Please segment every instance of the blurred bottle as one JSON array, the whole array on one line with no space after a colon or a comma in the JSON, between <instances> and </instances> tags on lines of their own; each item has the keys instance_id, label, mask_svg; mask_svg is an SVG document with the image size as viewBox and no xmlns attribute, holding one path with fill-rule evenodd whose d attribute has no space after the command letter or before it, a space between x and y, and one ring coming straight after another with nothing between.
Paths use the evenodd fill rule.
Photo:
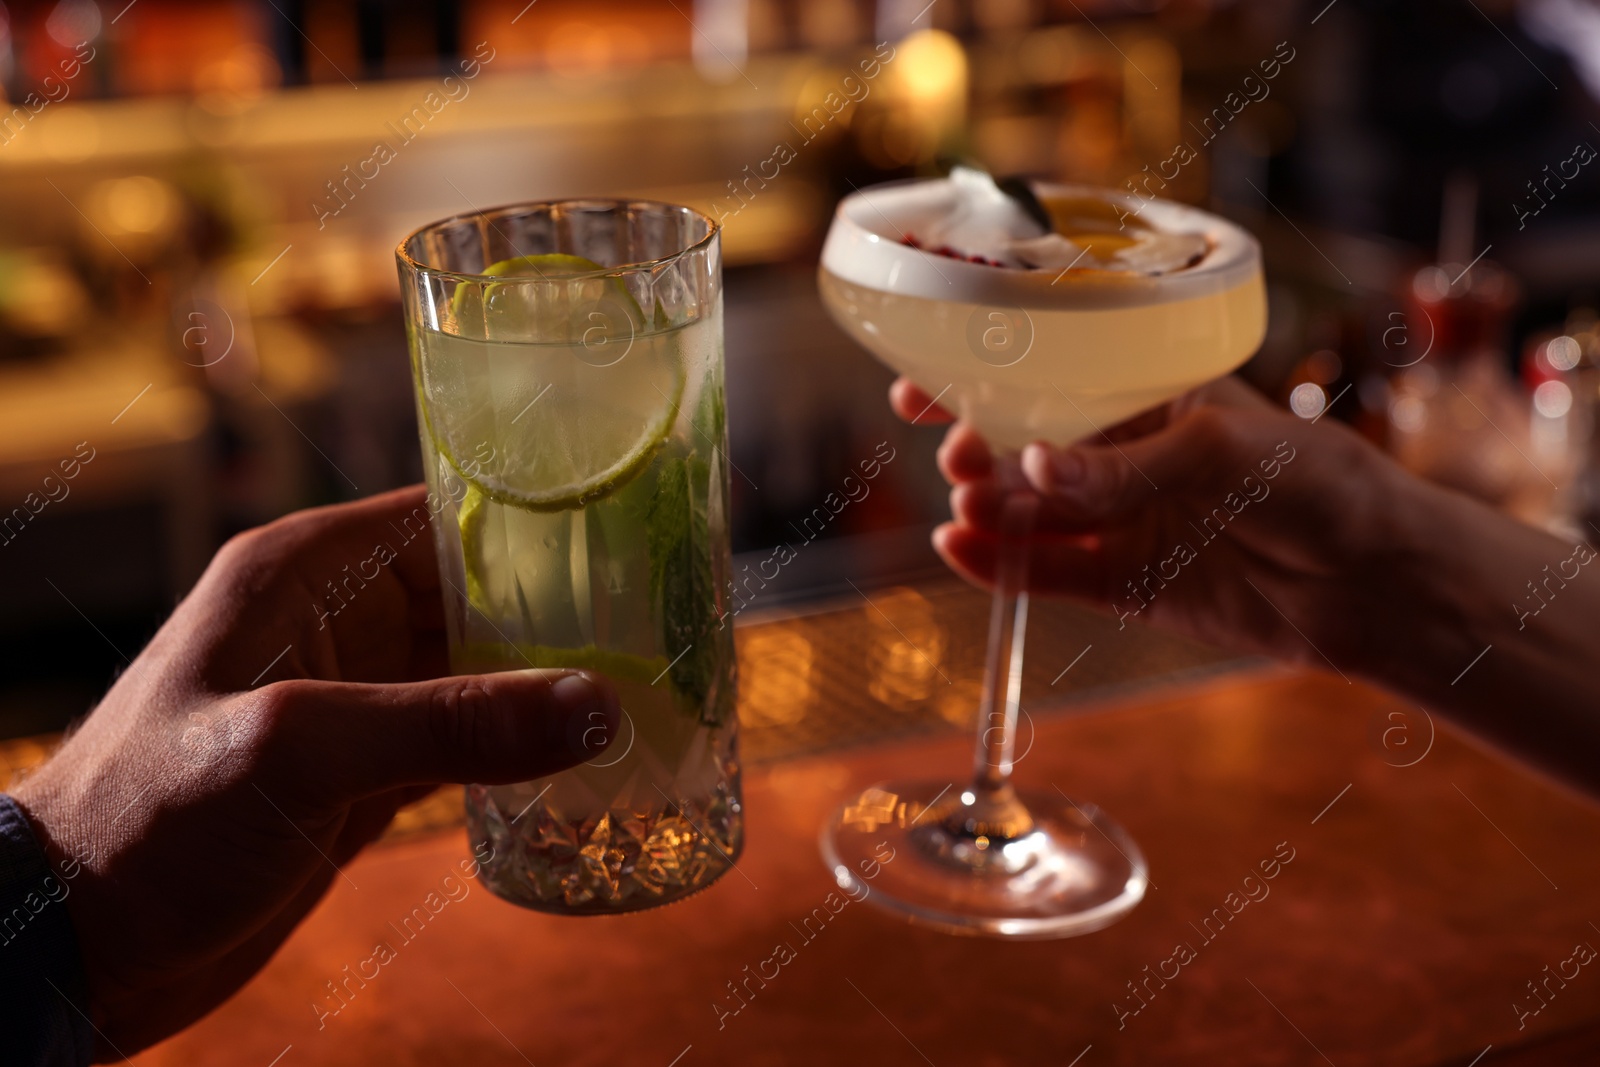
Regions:
<instances>
[{"instance_id":1,"label":"blurred bottle","mask_svg":"<svg viewBox=\"0 0 1600 1067\"><path fill-rule=\"evenodd\" d=\"M1533 336L1523 350L1522 375L1531 393L1531 456L1562 488L1553 501L1551 519L1545 524L1564 535L1592 540L1600 529L1600 440L1596 437L1597 411L1600 407L1600 322L1592 308L1580 307L1569 313L1560 333L1547 332Z\"/></svg>"},{"instance_id":2,"label":"blurred bottle","mask_svg":"<svg viewBox=\"0 0 1600 1067\"><path fill-rule=\"evenodd\" d=\"M307 21L318 6L303 0L269 0L258 14L264 25L270 28L274 56L287 84L301 84L313 80L308 45L321 54L322 48L311 43L311 35L331 35L360 56L360 77L365 81L389 77L414 77L445 70L460 56L463 9L458 0L358 0L352 5L327 5L317 12L320 22L308 37Z\"/></svg>"},{"instance_id":3,"label":"blurred bottle","mask_svg":"<svg viewBox=\"0 0 1600 1067\"><path fill-rule=\"evenodd\" d=\"M1508 319L1518 300L1518 285L1503 269L1483 259L1466 271L1458 264L1425 267L1413 275L1406 298L1406 322L1413 333L1426 330L1432 343L1423 359L1397 370L1392 379L1389 406L1390 446L1397 459L1413 472L1519 514L1542 505L1544 493L1531 483L1553 487L1526 455L1530 429L1528 393L1509 375L1505 348Z\"/></svg>"},{"instance_id":4,"label":"blurred bottle","mask_svg":"<svg viewBox=\"0 0 1600 1067\"><path fill-rule=\"evenodd\" d=\"M1415 351L1392 375L1388 408L1390 449L1402 464L1419 475L1470 494L1529 521L1542 522L1548 519L1556 484L1531 456L1530 393L1510 375L1507 339L1510 316L1519 303L1520 289L1513 277L1496 263L1472 252L1477 188L1470 178L1457 175L1445 189L1439 263L1416 271L1401 297L1407 334Z\"/></svg>"}]
</instances>

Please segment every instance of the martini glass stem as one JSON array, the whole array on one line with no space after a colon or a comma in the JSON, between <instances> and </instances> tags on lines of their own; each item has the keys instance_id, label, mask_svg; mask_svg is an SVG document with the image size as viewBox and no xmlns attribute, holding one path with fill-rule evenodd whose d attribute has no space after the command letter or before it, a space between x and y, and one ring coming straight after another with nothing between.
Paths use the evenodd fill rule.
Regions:
<instances>
[{"instance_id":1,"label":"martini glass stem","mask_svg":"<svg viewBox=\"0 0 1600 1067\"><path fill-rule=\"evenodd\" d=\"M1039 500L1031 490L1014 488L1009 491L1002 509L995 584L992 599L985 682L978 717L974 791L1012 803L1009 783L1015 760L1016 738L1021 695L1028 610L1027 584L1030 540Z\"/></svg>"}]
</instances>

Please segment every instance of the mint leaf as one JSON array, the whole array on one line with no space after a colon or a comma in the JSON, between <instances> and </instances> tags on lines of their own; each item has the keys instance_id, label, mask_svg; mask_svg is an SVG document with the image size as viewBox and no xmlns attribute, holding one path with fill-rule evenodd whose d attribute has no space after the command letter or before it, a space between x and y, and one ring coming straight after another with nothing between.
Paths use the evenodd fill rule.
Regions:
<instances>
[{"instance_id":1,"label":"mint leaf","mask_svg":"<svg viewBox=\"0 0 1600 1067\"><path fill-rule=\"evenodd\" d=\"M709 531L709 506L712 493L725 493L725 485L713 483L711 465L707 456L678 447L662 456L656 489L647 513L647 535L651 561L651 602L660 606L666 658L673 662L668 675L679 694L694 707L707 725L716 726L728 721L734 711L731 672L718 670L732 659L731 635L720 623L713 542ZM700 432L720 447L725 435L725 414L720 383L708 383L695 421Z\"/></svg>"}]
</instances>

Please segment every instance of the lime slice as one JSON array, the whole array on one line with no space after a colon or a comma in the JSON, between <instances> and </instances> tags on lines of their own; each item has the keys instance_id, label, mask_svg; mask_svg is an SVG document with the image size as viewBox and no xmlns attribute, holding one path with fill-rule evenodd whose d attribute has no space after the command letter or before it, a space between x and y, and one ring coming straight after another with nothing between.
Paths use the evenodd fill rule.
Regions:
<instances>
[{"instance_id":1,"label":"lime slice","mask_svg":"<svg viewBox=\"0 0 1600 1067\"><path fill-rule=\"evenodd\" d=\"M601 266L582 257L561 253L549 253L540 255L524 256L496 262L484 269L481 275L493 277L531 276L551 280L567 276L603 270ZM471 283L458 286L451 299L451 313L459 323L465 314L478 303L478 291ZM498 287L489 286L484 289L492 306ZM615 287L627 292L619 279L611 278L600 281L615 283Z\"/></svg>"},{"instance_id":2,"label":"lime slice","mask_svg":"<svg viewBox=\"0 0 1600 1067\"><path fill-rule=\"evenodd\" d=\"M543 512L576 509L613 492L642 472L671 433L685 388L685 369L677 337L655 330L619 277L591 273L605 269L577 256L551 254L500 261L484 272L507 281L459 287L451 300L451 321L443 331L426 331L417 347L425 421L440 451L483 498L502 505Z\"/></svg>"},{"instance_id":3,"label":"lime slice","mask_svg":"<svg viewBox=\"0 0 1600 1067\"><path fill-rule=\"evenodd\" d=\"M483 532L485 521L486 499L477 486L469 481L458 511L458 521L465 564L464 568L469 602L480 611L485 611L488 601L483 574Z\"/></svg>"}]
</instances>

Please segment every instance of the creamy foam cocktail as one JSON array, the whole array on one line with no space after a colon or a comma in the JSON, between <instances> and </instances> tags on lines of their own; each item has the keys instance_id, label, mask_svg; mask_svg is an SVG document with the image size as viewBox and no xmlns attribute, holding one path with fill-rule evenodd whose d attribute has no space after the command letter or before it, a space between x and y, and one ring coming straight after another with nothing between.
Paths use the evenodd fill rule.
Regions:
<instances>
[{"instance_id":1,"label":"creamy foam cocktail","mask_svg":"<svg viewBox=\"0 0 1600 1067\"><path fill-rule=\"evenodd\" d=\"M1259 249L1253 237L1227 221L1181 204L1080 187L1041 185L1034 190L1056 227L1049 235L983 174L958 172L952 179L903 183L868 189L843 201L825 245L819 279L824 302L840 324L882 361L941 399L941 404L971 423L994 445L1016 448L1036 439L1065 445L1233 370L1259 347L1267 321ZM935 252L936 247L987 261L978 263Z\"/></svg>"},{"instance_id":2,"label":"creamy foam cocktail","mask_svg":"<svg viewBox=\"0 0 1600 1067\"><path fill-rule=\"evenodd\" d=\"M1066 446L1234 370L1253 353L1265 334L1266 310L1258 244L1249 234L1221 218L1175 203L1080 187L996 182L981 172L958 168L949 178L892 184L860 191L840 203L824 246L818 284L831 315L864 347L978 430L997 449L996 479L1003 491L984 691L977 713L975 774L965 788L948 778L879 783L845 802L822 832L822 854L839 885L905 917L946 931L1016 938L1053 938L1085 933L1112 923L1142 900L1148 881L1146 864L1134 840L1092 804L1076 801L1054 788L1022 789L1012 784L1026 626L1029 544L1038 501L1021 476L1017 450L1036 440ZM892 866L873 863L885 853L897 856Z\"/></svg>"}]
</instances>

